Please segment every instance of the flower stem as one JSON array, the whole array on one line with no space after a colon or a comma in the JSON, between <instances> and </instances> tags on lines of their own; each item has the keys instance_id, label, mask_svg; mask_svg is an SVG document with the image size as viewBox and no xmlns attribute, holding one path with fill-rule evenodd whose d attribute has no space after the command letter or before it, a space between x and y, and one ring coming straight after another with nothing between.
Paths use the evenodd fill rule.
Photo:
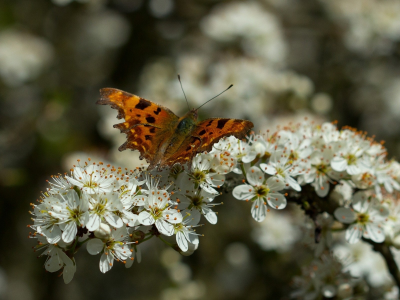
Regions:
<instances>
[{"instance_id":1,"label":"flower stem","mask_svg":"<svg viewBox=\"0 0 400 300\"><path fill-rule=\"evenodd\" d=\"M243 162L242 164L241 162L240 167L241 169L245 178L247 178L246 173L244 166Z\"/></svg>"},{"instance_id":2,"label":"flower stem","mask_svg":"<svg viewBox=\"0 0 400 300\"><path fill-rule=\"evenodd\" d=\"M173 245L162 238L161 235L157 237L167 245L171 247L173 247Z\"/></svg>"},{"instance_id":3,"label":"flower stem","mask_svg":"<svg viewBox=\"0 0 400 300\"><path fill-rule=\"evenodd\" d=\"M155 236L153 235L148 236L147 238L145 238L137 243L136 245L138 245L152 238L153 237Z\"/></svg>"}]
</instances>

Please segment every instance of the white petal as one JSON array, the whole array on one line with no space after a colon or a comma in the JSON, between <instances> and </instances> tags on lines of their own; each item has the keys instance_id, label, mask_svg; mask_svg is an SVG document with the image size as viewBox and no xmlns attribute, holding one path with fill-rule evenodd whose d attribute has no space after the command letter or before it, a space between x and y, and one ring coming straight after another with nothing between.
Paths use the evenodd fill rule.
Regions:
<instances>
[{"instance_id":1,"label":"white petal","mask_svg":"<svg viewBox=\"0 0 400 300\"><path fill-rule=\"evenodd\" d=\"M141 247L137 246L136 247L136 248L134 252L133 253L134 256L138 263L140 263L142 259Z\"/></svg>"},{"instance_id":2,"label":"white petal","mask_svg":"<svg viewBox=\"0 0 400 300\"><path fill-rule=\"evenodd\" d=\"M100 253L103 249L104 248L104 244L100 239L94 238L95 239L90 239L87 243L87 249L88 253L92 255L96 255Z\"/></svg>"},{"instance_id":3,"label":"white petal","mask_svg":"<svg viewBox=\"0 0 400 300\"><path fill-rule=\"evenodd\" d=\"M83 185L84 184L80 181L78 181L75 179L67 176L69 182L74 185L78 187L82 187Z\"/></svg>"},{"instance_id":4,"label":"white petal","mask_svg":"<svg viewBox=\"0 0 400 300\"><path fill-rule=\"evenodd\" d=\"M150 213L146 211L143 211L139 214L138 219L141 224L148 226L149 225L150 225L154 224L155 220L154 219Z\"/></svg>"},{"instance_id":5,"label":"white petal","mask_svg":"<svg viewBox=\"0 0 400 300\"><path fill-rule=\"evenodd\" d=\"M201 185L200 185L203 190L209 193L217 195L219 194L210 184L206 183L201 183Z\"/></svg>"},{"instance_id":6,"label":"white petal","mask_svg":"<svg viewBox=\"0 0 400 300\"><path fill-rule=\"evenodd\" d=\"M138 220L138 215L134 214L133 213L128 211L124 211L124 221L127 225L131 227L136 226L140 224Z\"/></svg>"},{"instance_id":7,"label":"white petal","mask_svg":"<svg viewBox=\"0 0 400 300\"><path fill-rule=\"evenodd\" d=\"M275 176L268 178L267 183L268 188L273 192L276 192L281 190L285 188L285 183L283 179Z\"/></svg>"},{"instance_id":8,"label":"white petal","mask_svg":"<svg viewBox=\"0 0 400 300\"><path fill-rule=\"evenodd\" d=\"M193 209L189 211L190 215L188 218L192 219L188 222L188 225L195 225L199 224L201 218L201 214L199 210L195 209ZM185 213L184 215L186 215Z\"/></svg>"},{"instance_id":9,"label":"white petal","mask_svg":"<svg viewBox=\"0 0 400 300\"><path fill-rule=\"evenodd\" d=\"M218 220L217 214L215 212L208 208L208 209L203 208L203 212L204 216L210 224L216 224Z\"/></svg>"},{"instance_id":10,"label":"white petal","mask_svg":"<svg viewBox=\"0 0 400 300\"><path fill-rule=\"evenodd\" d=\"M347 166L347 160L341 157L334 157L331 162L331 167L336 171L341 172L346 170Z\"/></svg>"},{"instance_id":11,"label":"white petal","mask_svg":"<svg viewBox=\"0 0 400 300\"><path fill-rule=\"evenodd\" d=\"M181 223L183 218L181 213L174 209L168 209L164 211L163 210L163 215L166 221L170 222L168 223L176 224Z\"/></svg>"},{"instance_id":12,"label":"white petal","mask_svg":"<svg viewBox=\"0 0 400 300\"><path fill-rule=\"evenodd\" d=\"M265 163L261 164L260 165L261 170L270 175L275 175L277 173L275 167L269 164L263 164Z\"/></svg>"},{"instance_id":13,"label":"white petal","mask_svg":"<svg viewBox=\"0 0 400 300\"><path fill-rule=\"evenodd\" d=\"M357 175L361 173L361 169L356 165L349 165L348 164L347 169L348 174L353 175Z\"/></svg>"},{"instance_id":14,"label":"white petal","mask_svg":"<svg viewBox=\"0 0 400 300\"><path fill-rule=\"evenodd\" d=\"M67 284L72 281L73 278L76 271L76 264L74 263L71 265L66 265L63 270L63 279L65 284Z\"/></svg>"},{"instance_id":15,"label":"white petal","mask_svg":"<svg viewBox=\"0 0 400 300\"><path fill-rule=\"evenodd\" d=\"M58 248L57 247L53 247L51 250L50 255L49 253L50 258L46 261L45 265L45 269L50 272L55 272L61 269L64 265L64 264L59 254Z\"/></svg>"},{"instance_id":16,"label":"white petal","mask_svg":"<svg viewBox=\"0 0 400 300\"><path fill-rule=\"evenodd\" d=\"M87 194L83 194L82 197L79 202L79 207L80 211L84 212L88 211L89 207L89 202Z\"/></svg>"},{"instance_id":17,"label":"white petal","mask_svg":"<svg viewBox=\"0 0 400 300\"><path fill-rule=\"evenodd\" d=\"M135 205L136 206L141 206L145 205L145 201L146 201L148 197L145 195L138 195L133 198L133 202Z\"/></svg>"},{"instance_id":18,"label":"white petal","mask_svg":"<svg viewBox=\"0 0 400 300\"><path fill-rule=\"evenodd\" d=\"M60 241L62 233L61 230L58 225L51 226L53 227L43 229L43 226L42 229L42 233L45 235L48 242L48 243L53 244L54 244Z\"/></svg>"},{"instance_id":19,"label":"white petal","mask_svg":"<svg viewBox=\"0 0 400 300\"><path fill-rule=\"evenodd\" d=\"M174 231L174 229L173 225L161 219L157 219L159 220L156 220L155 224L159 232L167 236L169 236L173 235Z\"/></svg>"},{"instance_id":20,"label":"white petal","mask_svg":"<svg viewBox=\"0 0 400 300\"><path fill-rule=\"evenodd\" d=\"M327 178L325 175L321 175L321 176L316 178L316 180L313 184L314 187L317 195L320 197L326 197L329 192L330 188L329 181L328 183Z\"/></svg>"},{"instance_id":21,"label":"white petal","mask_svg":"<svg viewBox=\"0 0 400 300\"><path fill-rule=\"evenodd\" d=\"M114 253L117 258L121 260L126 261L132 254L130 251L129 246L124 244L125 245L114 245Z\"/></svg>"},{"instance_id":22,"label":"white petal","mask_svg":"<svg viewBox=\"0 0 400 300\"><path fill-rule=\"evenodd\" d=\"M81 215L79 219L80 225L81 227L85 227L89 220L90 215L88 211L87 211Z\"/></svg>"},{"instance_id":23,"label":"white petal","mask_svg":"<svg viewBox=\"0 0 400 300\"><path fill-rule=\"evenodd\" d=\"M75 190L71 190L67 192L67 197L66 197L68 204L69 208L73 210L74 209L78 207L79 203L80 202L79 197L76 191Z\"/></svg>"},{"instance_id":24,"label":"white petal","mask_svg":"<svg viewBox=\"0 0 400 300\"><path fill-rule=\"evenodd\" d=\"M264 178L264 174L260 169L260 168L253 166L248 170L246 178L249 183L254 186L259 186L263 184Z\"/></svg>"},{"instance_id":25,"label":"white petal","mask_svg":"<svg viewBox=\"0 0 400 300\"><path fill-rule=\"evenodd\" d=\"M289 176L286 176L286 181L290 186L292 188L297 191L301 191L301 187L296 180Z\"/></svg>"},{"instance_id":26,"label":"white petal","mask_svg":"<svg viewBox=\"0 0 400 300\"><path fill-rule=\"evenodd\" d=\"M267 201L270 206L275 209L283 209L286 207L287 203L287 201L284 195L279 193L269 193L267 197Z\"/></svg>"},{"instance_id":27,"label":"white petal","mask_svg":"<svg viewBox=\"0 0 400 300\"><path fill-rule=\"evenodd\" d=\"M347 241L351 244L354 244L358 242L361 238L363 233L363 229L361 225L355 224L351 225L350 225L346 231L345 237Z\"/></svg>"},{"instance_id":28,"label":"white petal","mask_svg":"<svg viewBox=\"0 0 400 300\"><path fill-rule=\"evenodd\" d=\"M131 258L127 259L125 264L125 268L129 268L133 265L134 259L132 256Z\"/></svg>"},{"instance_id":29,"label":"white petal","mask_svg":"<svg viewBox=\"0 0 400 300\"><path fill-rule=\"evenodd\" d=\"M366 230L370 239L375 242L377 243L381 243L385 240L385 236L384 231L381 227L376 224L371 223L367 223L366 226Z\"/></svg>"},{"instance_id":30,"label":"white petal","mask_svg":"<svg viewBox=\"0 0 400 300\"><path fill-rule=\"evenodd\" d=\"M183 252L186 252L188 249L188 244L187 239L186 239L184 234L183 233L179 231L176 235L176 240L179 247Z\"/></svg>"},{"instance_id":31,"label":"white petal","mask_svg":"<svg viewBox=\"0 0 400 300\"><path fill-rule=\"evenodd\" d=\"M106 273L107 271L111 270L111 269L113 265L113 260L114 262L113 256L109 252L104 252L101 257L99 265L100 269L100 270L102 273ZM107 250L105 251L109 251L111 250ZM106 253L107 253L109 254L107 255Z\"/></svg>"},{"instance_id":32,"label":"white petal","mask_svg":"<svg viewBox=\"0 0 400 300\"><path fill-rule=\"evenodd\" d=\"M105 220L112 226L118 228L122 227L123 226L123 222L121 218L115 214L110 212L106 212L104 215Z\"/></svg>"},{"instance_id":33,"label":"white petal","mask_svg":"<svg viewBox=\"0 0 400 300\"><path fill-rule=\"evenodd\" d=\"M339 221L345 224L349 224L354 222L356 219L356 215L350 208L340 207L334 211L334 215L337 219Z\"/></svg>"},{"instance_id":34,"label":"white petal","mask_svg":"<svg viewBox=\"0 0 400 300\"><path fill-rule=\"evenodd\" d=\"M262 222L265 218L267 213L267 209L265 204L264 203L261 199L258 199L254 201L251 208L251 214L254 220L255 220L258 222Z\"/></svg>"},{"instance_id":35,"label":"white petal","mask_svg":"<svg viewBox=\"0 0 400 300\"><path fill-rule=\"evenodd\" d=\"M355 211L357 211L363 213L367 212L368 209L370 205L369 196L363 191L359 191L355 193L352 200L352 205Z\"/></svg>"},{"instance_id":36,"label":"white petal","mask_svg":"<svg viewBox=\"0 0 400 300\"><path fill-rule=\"evenodd\" d=\"M89 221L87 222L86 227L89 231L93 231L97 230L100 226L101 222L100 216L94 213L91 213L89 217Z\"/></svg>"},{"instance_id":37,"label":"white petal","mask_svg":"<svg viewBox=\"0 0 400 300\"><path fill-rule=\"evenodd\" d=\"M254 189L253 186L245 184L244 185L240 185L234 188L232 192L233 195L236 199L241 200L251 200L255 195Z\"/></svg>"},{"instance_id":38,"label":"white petal","mask_svg":"<svg viewBox=\"0 0 400 300\"><path fill-rule=\"evenodd\" d=\"M75 222L73 221L71 222L69 222L64 229L64 231L62 235L62 238L64 242L69 243L73 241L76 235L77 231L77 226Z\"/></svg>"},{"instance_id":39,"label":"white petal","mask_svg":"<svg viewBox=\"0 0 400 300\"><path fill-rule=\"evenodd\" d=\"M192 244L199 244L199 239L198 235L194 234L188 234L189 242Z\"/></svg>"}]
</instances>

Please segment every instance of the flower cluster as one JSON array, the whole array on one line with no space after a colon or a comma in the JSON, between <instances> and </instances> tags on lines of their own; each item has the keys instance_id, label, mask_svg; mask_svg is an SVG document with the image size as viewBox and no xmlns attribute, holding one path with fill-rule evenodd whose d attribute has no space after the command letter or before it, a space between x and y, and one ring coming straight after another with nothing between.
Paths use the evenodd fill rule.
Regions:
<instances>
[{"instance_id":1,"label":"flower cluster","mask_svg":"<svg viewBox=\"0 0 400 300\"><path fill-rule=\"evenodd\" d=\"M260 222L267 218L269 210L283 210L289 200L297 201L302 194L335 204L334 215L346 232L346 238L349 243L355 243L364 237L380 244L387 238L395 242L399 233L398 208L392 195L400 186L398 179L400 167L396 161L386 161L386 150L381 144L350 128L338 130L334 124L326 123L321 125L305 122L297 125L286 127L266 136L251 133L246 140L239 140L233 136L224 138L214 145L212 151L201 153L194 157L190 166L175 165L168 169L147 171L143 168L128 170L90 161L73 167L70 174L55 176L37 205L33 205L34 224L29 226L36 231L31 236L39 239L35 250L45 249L42 255L47 255L46 270L53 272L62 269L65 282L70 282L76 269L74 255L84 244L91 255L101 254L99 269L105 273L111 269L115 261L125 263L128 268L136 257L140 262L140 244L155 236L181 253L191 254L199 245L199 235L194 228L200 225L202 215L210 224L216 224L218 220L214 207L219 204L213 200L220 194L220 189L227 181L234 198L251 203L251 215L255 221ZM319 247L315 248L316 257L323 258L324 249L329 249L332 244L331 229L334 220L326 212L313 220L320 226ZM348 186L351 196L331 197L332 191ZM331 287L324 289L323 295L331 291Z\"/></svg>"},{"instance_id":2,"label":"flower cluster","mask_svg":"<svg viewBox=\"0 0 400 300\"><path fill-rule=\"evenodd\" d=\"M332 257L326 256L322 256L321 258L313 261L309 266L302 269L302 276L296 276L293 281L293 285L295 286L295 290L291 295L292 298L297 299L323 299L321 298L328 299L332 298L337 299L364 299L367 290L365 289L366 285L365 281L352 278L348 272L343 272L341 264L337 260Z\"/></svg>"},{"instance_id":3,"label":"flower cluster","mask_svg":"<svg viewBox=\"0 0 400 300\"><path fill-rule=\"evenodd\" d=\"M266 138L259 135L251 135L247 142L239 141L235 144L231 142L233 148L239 149L236 155L240 162L236 170L242 174L244 184L234 187L233 196L238 199L252 202L252 216L257 221L263 221L269 209L284 209L287 202L285 196L290 191L301 192L303 186L308 184L313 187L317 196L323 199L327 197L332 188L339 183L343 185L349 185L352 191L357 191L351 197L350 201L341 200L334 214L338 221L349 225L347 229L346 238L350 243L355 243L362 237L381 243L385 238L385 232L384 228L389 216L389 207L395 204L390 196L395 190L400 190L399 177L400 165L395 161L386 161L386 150L383 145L350 128L338 130L334 124L328 123L316 125L305 123L283 129Z\"/></svg>"}]
</instances>

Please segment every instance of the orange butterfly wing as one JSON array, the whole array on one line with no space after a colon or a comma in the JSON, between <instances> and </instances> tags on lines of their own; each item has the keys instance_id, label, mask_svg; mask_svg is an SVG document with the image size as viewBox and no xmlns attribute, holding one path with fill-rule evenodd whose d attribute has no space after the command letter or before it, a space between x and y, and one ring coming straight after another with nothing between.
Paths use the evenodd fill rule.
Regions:
<instances>
[{"instance_id":1,"label":"orange butterfly wing","mask_svg":"<svg viewBox=\"0 0 400 300\"><path fill-rule=\"evenodd\" d=\"M243 139L253 126L254 126L252 122L246 120L218 118L210 118L199 123L193 131L190 136L187 137L175 154L168 158L167 162L170 166L175 163L186 163L191 161L194 156L198 153L206 151L211 151L213 144L217 142L222 138L228 136L234 136L239 139Z\"/></svg>"},{"instance_id":2,"label":"orange butterfly wing","mask_svg":"<svg viewBox=\"0 0 400 300\"><path fill-rule=\"evenodd\" d=\"M101 99L97 101L97 104L106 105L111 105L112 108L118 109L118 119L124 118L125 122L113 125L127 135L127 141L119 147L120 151L127 149L139 150L142 157L152 164L161 143L173 133L173 128L175 128L179 118L171 111L167 108L135 95L113 88L104 88L100 90Z\"/></svg>"}]
</instances>

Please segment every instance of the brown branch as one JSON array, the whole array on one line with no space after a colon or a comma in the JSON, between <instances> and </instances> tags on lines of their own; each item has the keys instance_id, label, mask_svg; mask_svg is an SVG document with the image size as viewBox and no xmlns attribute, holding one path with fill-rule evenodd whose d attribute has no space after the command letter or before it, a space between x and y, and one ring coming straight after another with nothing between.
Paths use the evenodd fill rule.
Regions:
<instances>
[{"instance_id":1,"label":"brown branch","mask_svg":"<svg viewBox=\"0 0 400 300\"><path fill-rule=\"evenodd\" d=\"M384 243L376 243L371 240L363 238L363 241L372 245L374 251L379 252L383 257L385 261L389 271L393 278L396 284L399 288L400 290L400 274L398 266L395 260L394 259L393 254L388 245Z\"/></svg>"}]
</instances>

